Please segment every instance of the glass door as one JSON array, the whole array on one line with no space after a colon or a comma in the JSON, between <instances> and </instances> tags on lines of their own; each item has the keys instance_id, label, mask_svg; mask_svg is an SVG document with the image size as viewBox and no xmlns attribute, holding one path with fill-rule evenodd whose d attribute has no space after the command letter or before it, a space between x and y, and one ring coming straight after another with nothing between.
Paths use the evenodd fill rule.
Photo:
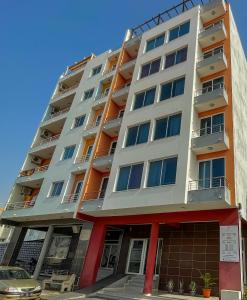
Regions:
<instances>
[{"instance_id":1,"label":"glass door","mask_svg":"<svg viewBox=\"0 0 247 300\"><path fill-rule=\"evenodd\" d=\"M105 193L107 188L109 177L104 177L102 180L101 187L98 198L101 199L103 199L105 197Z\"/></svg>"},{"instance_id":2,"label":"glass door","mask_svg":"<svg viewBox=\"0 0 247 300\"><path fill-rule=\"evenodd\" d=\"M77 182L74 194L74 201L77 201L80 195L82 189L83 183L83 181L78 181L80 182Z\"/></svg>"},{"instance_id":3,"label":"glass door","mask_svg":"<svg viewBox=\"0 0 247 300\"><path fill-rule=\"evenodd\" d=\"M203 189L215 187L221 187L225 185L225 178L224 180L225 174L225 162L224 158L218 158L220 159L216 159L207 161L203 161L199 163L199 189Z\"/></svg>"},{"instance_id":4,"label":"glass door","mask_svg":"<svg viewBox=\"0 0 247 300\"><path fill-rule=\"evenodd\" d=\"M147 244L148 240L146 239L133 239L130 241L130 245L128 258L126 270L126 273L133 274L140 274L140 275L144 274L145 262L146 258Z\"/></svg>"},{"instance_id":5,"label":"glass door","mask_svg":"<svg viewBox=\"0 0 247 300\"><path fill-rule=\"evenodd\" d=\"M93 145L89 145L87 151L85 158L85 161L88 161L91 155L93 147Z\"/></svg>"}]
</instances>

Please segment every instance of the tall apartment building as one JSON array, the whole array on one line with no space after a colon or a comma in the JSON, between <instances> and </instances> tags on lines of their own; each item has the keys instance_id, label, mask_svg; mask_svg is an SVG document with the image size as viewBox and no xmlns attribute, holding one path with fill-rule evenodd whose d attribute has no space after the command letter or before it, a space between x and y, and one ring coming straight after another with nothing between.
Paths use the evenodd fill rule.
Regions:
<instances>
[{"instance_id":1,"label":"tall apartment building","mask_svg":"<svg viewBox=\"0 0 247 300\"><path fill-rule=\"evenodd\" d=\"M179 280L183 280L186 291L191 280L197 281L199 293L202 284L199 273L209 272L218 280L213 292L216 296L223 290L228 290L233 299L239 299L246 277L245 250L246 238L247 154L247 137L245 133L247 109L246 101L247 64L230 5L223 0L206 1L196 6L195 1L187 0L127 32L121 48L96 56L92 55L69 67L59 79L44 116L13 188L1 221L16 226L11 245L5 255L5 264L14 263L27 228L47 231L34 276L44 275L55 269L77 273L80 288L93 285L96 281L112 274L142 275L144 292L149 295L155 287L165 291L168 280L173 280L177 288Z\"/></svg>"}]
</instances>

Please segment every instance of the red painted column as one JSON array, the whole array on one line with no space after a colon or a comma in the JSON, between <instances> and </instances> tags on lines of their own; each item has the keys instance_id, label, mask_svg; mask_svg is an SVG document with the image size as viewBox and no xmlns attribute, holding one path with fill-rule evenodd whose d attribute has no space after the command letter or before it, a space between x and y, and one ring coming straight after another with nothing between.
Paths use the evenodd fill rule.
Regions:
<instances>
[{"instance_id":1,"label":"red painted column","mask_svg":"<svg viewBox=\"0 0 247 300\"><path fill-rule=\"evenodd\" d=\"M144 288L143 293L148 295L152 294L153 284L153 279L155 266L156 258L157 247L159 234L159 224L157 223L153 223L151 227L151 230L149 244L147 257L146 272L145 277Z\"/></svg>"},{"instance_id":2,"label":"red painted column","mask_svg":"<svg viewBox=\"0 0 247 300\"><path fill-rule=\"evenodd\" d=\"M80 288L84 288L89 286L95 283L99 267L100 267L100 263L103 250L106 231L106 225L99 222L98 222L94 224L94 226L91 235L86 255L83 267L83 269L80 276Z\"/></svg>"},{"instance_id":3,"label":"red painted column","mask_svg":"<svg viewBox=\"0 0 247 300\"><path fill-rule=\"evenodd\" d=\"M239 253L240 261L241 262L219 262L219 290L228 290L241 291L242 289L242 278L241 257L241 253ZM240 236L239 243L239 252L241 248L240 246L241 244L241 223L238 210L237 209L235 210L230 212L228 217L220 221L218 225L223 226L237 225L240 233L239 236Z\"/></svg>"}]
</instances>

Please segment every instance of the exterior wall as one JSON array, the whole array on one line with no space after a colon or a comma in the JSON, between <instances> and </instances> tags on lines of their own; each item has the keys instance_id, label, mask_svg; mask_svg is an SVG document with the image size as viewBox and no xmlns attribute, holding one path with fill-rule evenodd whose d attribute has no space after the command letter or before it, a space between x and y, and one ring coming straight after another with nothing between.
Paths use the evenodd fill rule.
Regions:
<instances>
[{"instance_id":1,"label":"exterior wall","mask_svg":"<svg viewBox=\"0 0 247 300\"><path fill-rule=\"evenodd\" d=\"M245 219L247 218L246 211L247 210L246 203L246 189L247 167L247 151L246 153L247 145L247 138L245 129L247 125L246 114L247 116L247 90L246 86L247 78L247 67L245 54L243 49L237 28L231 10L230 13L230 23L231 45L232 74L232 85L233 107L233 120L234 142L234 153L235 167L234 171L235 175L236 203L241 203L242 209L242 215Z\"/></svg>"},{"instance_id":2,"label":"exterior wall","mask_svg":"<svg viewBox=\"0 0 247 300\"><path fill-rule=\"evenodd\" d=\"M112 209L116 210L130 208L132 212L137 212L136 207L141 212L142 208L154 206L158 207L162 205L181 204L186 203L187 199L187 179L191 133L191 118L193 107L193 99L195 64L195 59L197 46L197 38L199 26L199 7L196 7L175 18L168 21L143 34L130 89L126 107L125 113L119 135L117 149L114 156L108 188L105 200L103 206L103 210ZM149 188L145 188L149 160L168 157L174 155L178 155L177 177L175 185L163 187ZM142 179L141 188L135 191L115 192L115 186L118 175L119 166L131 164L131 163L144 162L144 167ZM176 112L182 112L182 118L181 135L152 142L150 140L153 133L155 119ZM166 32L166 40L167 38L169 29L190 19L191 23L190 33L173 41L146 53L144 51L147 40L160 34ZM124 148L124 144L127 128L132 125L144 122L149 119L151 123L149 142L144 144L126 148ZM184 75L186 76L186 83L184 95L166 101L158 102L161 84ZM148 88L153 86L157 86L155 104L133 111L132 106L135 94ZM188 56L187 61L171 68L165 71L163 69L165 54L182 47L188 45ZM138 80L141 65L154 59L162 56L162 69L160 72L148 77Z\"/></svg>"}]
</instances>

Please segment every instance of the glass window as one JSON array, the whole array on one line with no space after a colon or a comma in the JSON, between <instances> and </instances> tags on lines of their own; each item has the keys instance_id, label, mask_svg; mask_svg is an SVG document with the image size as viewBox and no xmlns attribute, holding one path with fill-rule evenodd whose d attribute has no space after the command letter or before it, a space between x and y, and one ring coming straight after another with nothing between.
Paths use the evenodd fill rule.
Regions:
<instances>
[{"instance_id":1,"label":"glass window","mask_svg":"<svg viewBox=\"0 0 247 300\"><path fill-rule=\"evenodd\" d=\"M143 163L139 163L141 164L137 164L124 167L120 167L120 168L117 185L116 191L120 191L132 189L136 189L140 188L142 176L143 168Z\"/></svg>"},{"instance_id":2,"label":"glass window","mask_svg":"<svg viewBox=\"0 0 247 300\"><path fill-rule=\"evenodd\" d=\"M164 44L164 41L165 35L163 34L151 40L147 41L146 49L146 53L147 52Z\"/></svg>"},{"instance_id":3,"label":"glass window","mask_svg":"<svg viewBox=\"0 0 247 300\"><path fill-rule=\"evenodd\" d=\"M150 89L144 92L140 93L135 96L134 108L133 108L134 110L142 107L150 105L154 103L155 95L156 91L156 87L151 89Z\"/></svg>"},{"instance_id":4,"label":"glass window","mask_svg":"<svg viewBox=\"0 0 247 300\"><path fill-rule=\"evenodd\" d=\"M204 94L208 92L210 92L217 89L225 87L224 86L224 77L221 77L214 79L203 83L202 88L202 94Z\"/></svg>"},{"instance_id":5,"label":"glass window","mask_svg":"<svg viewBox=\"0 0 247 300\"><path fill-rule=\"evenodd\" d=\"M185 77L178 79L168 83L166 83L161 86L161 90L160 101L161 101L174 97L181 95L184 93L185 81Z\"/></svg>"},{"instance_id":6,"label":"glass window","mask_svg":"<svg viewBox=\"0 0 247 300\"><path fill-rule=\"evenodd\" d=\"M100 73L101 71L102 65L100 65L92 69L92 76L94 76Z\"/></svg>"},{"instance_id":7,"label":"glass window","mask_svg":"<svg viewBox=\"0 0 247 300\"><path fill-rule=\"evenodd\" d=\"M84 92L84 96L83 100L86 100L92 97L94 92L94 88L93 88L91 89L90 89Z\"/></svg>"},{"instance_id":8,"label":"glass window","mask_svg":"<svg viewBox=\"0 0 247 300\"><path fill-rule=\"evenodd\" d=\"M60 181L58 182L54 182L52 185L51 191L50 193L50 197L56 197L60 195L63 187L64 181Z\"/></svg>"},{"instance_id":9,"label":"glass window","mask_svg":"<svg viewBox=\"0 0 247 300\"><path fill-rule=\"evenodd\" d=\"M166 69L175 65L183 62L187 60L187 47L184 48L167 55L166 57L165 68Z\"/></svg>"},{"instance_id":10,"label":"glass window","mask_svg":"<svg viewBox=\"0 0 247 300\"><path fill-rule=\"evenodd\" d=\"M199 189L202 189L216 187L221 187L225 185L225 159L223 158L218 158L220 159L216 159L207 161L203 161L199 163L199 186L198 184Z\"/></svg>"},{"instance_id":11,"label":"glass window","mask_svg":"<svg viewBox=\"0 0 247 300\"><path fill-rule=\"evenodd\" d=\"M75 128L79 127L83 125L85 119L85 115L81 115L83 116L76 117L74 123L74 128Z\"/></svg>"},{"instance_id":12,"label":"glass window","mask_svg":"<svg viewBox=\"0 0 247 300\"><path fill-rule=\"evenodd\" d=\"M127 147L139 144L146 143L148 139L150 124L150 122L146 122L148 123L140 124L140 125L129 128L128 130L126 142L126 147Z\"/></svg>"},{"instance_id":13,"label":"glass window","mask_svg":"<svg viewBox=\"0 0 247 300\"><path fill-rule=\"evenodd\" d=\"M205 118L201 119L200 130L200 136L207 134L210 134L218 132L222 132L224 129L224 114L222 113L220 114L215 115Z\"/></svg>"},{"instance_id":14,"label":"glass window","mask_svg":"<svg viewBox=\"0 0 247 300\"><path fill-rule=\"evenodd\" d=\"M171 41L188 33L189 33L190 29L190 21L187 21L187 22L176 27L170 30L169 37L169 41Z\"/></svg>"},{"instance_id":15,"label":"glass window","mask_svg":"<svg viewBox=\"0 0 247 300\"><path fill-rule=\"evenodd\" d=\"M182 115L181 113L174 115L164 118L156 120L156 124L155 128L154 139L155 140L167 137L178 135L180 134L181 123L181 119Z\"/></svg>"},{"instance_id":16,"label":"glass window","mask_svg":"<svg viewBox=\"0 0 247 300\"><path fill-rule=\"evenodd\" d=\"M76 145L72 145L72 146L65 147L63 155L63 158L61 159L66 160L72 158L73 156Z\"/></svg>"},{"instance_id":17,"label":"glass window","mask_svg":"<svg viewBox=\"0 0 247 300\"><path fill-rule=\"evenodd\" d=\"M147 187L151 187L163 185L175 184L176 180L177 161L177 157L173 157L173 158L150 162L148 178L147 183Z\"/></svg>"},{"instance_id":18,"label":"glass window","mask_svg":"<svg viewBox=\"0 0 247 300\"><path fill-rule=\"evenodd\" d=\"M141 71L140 78L143 78L155 73L159 72L160 66L161 58L155 60L150 63L148 63L142 66Z\"/></svg>"}]
</instances>

